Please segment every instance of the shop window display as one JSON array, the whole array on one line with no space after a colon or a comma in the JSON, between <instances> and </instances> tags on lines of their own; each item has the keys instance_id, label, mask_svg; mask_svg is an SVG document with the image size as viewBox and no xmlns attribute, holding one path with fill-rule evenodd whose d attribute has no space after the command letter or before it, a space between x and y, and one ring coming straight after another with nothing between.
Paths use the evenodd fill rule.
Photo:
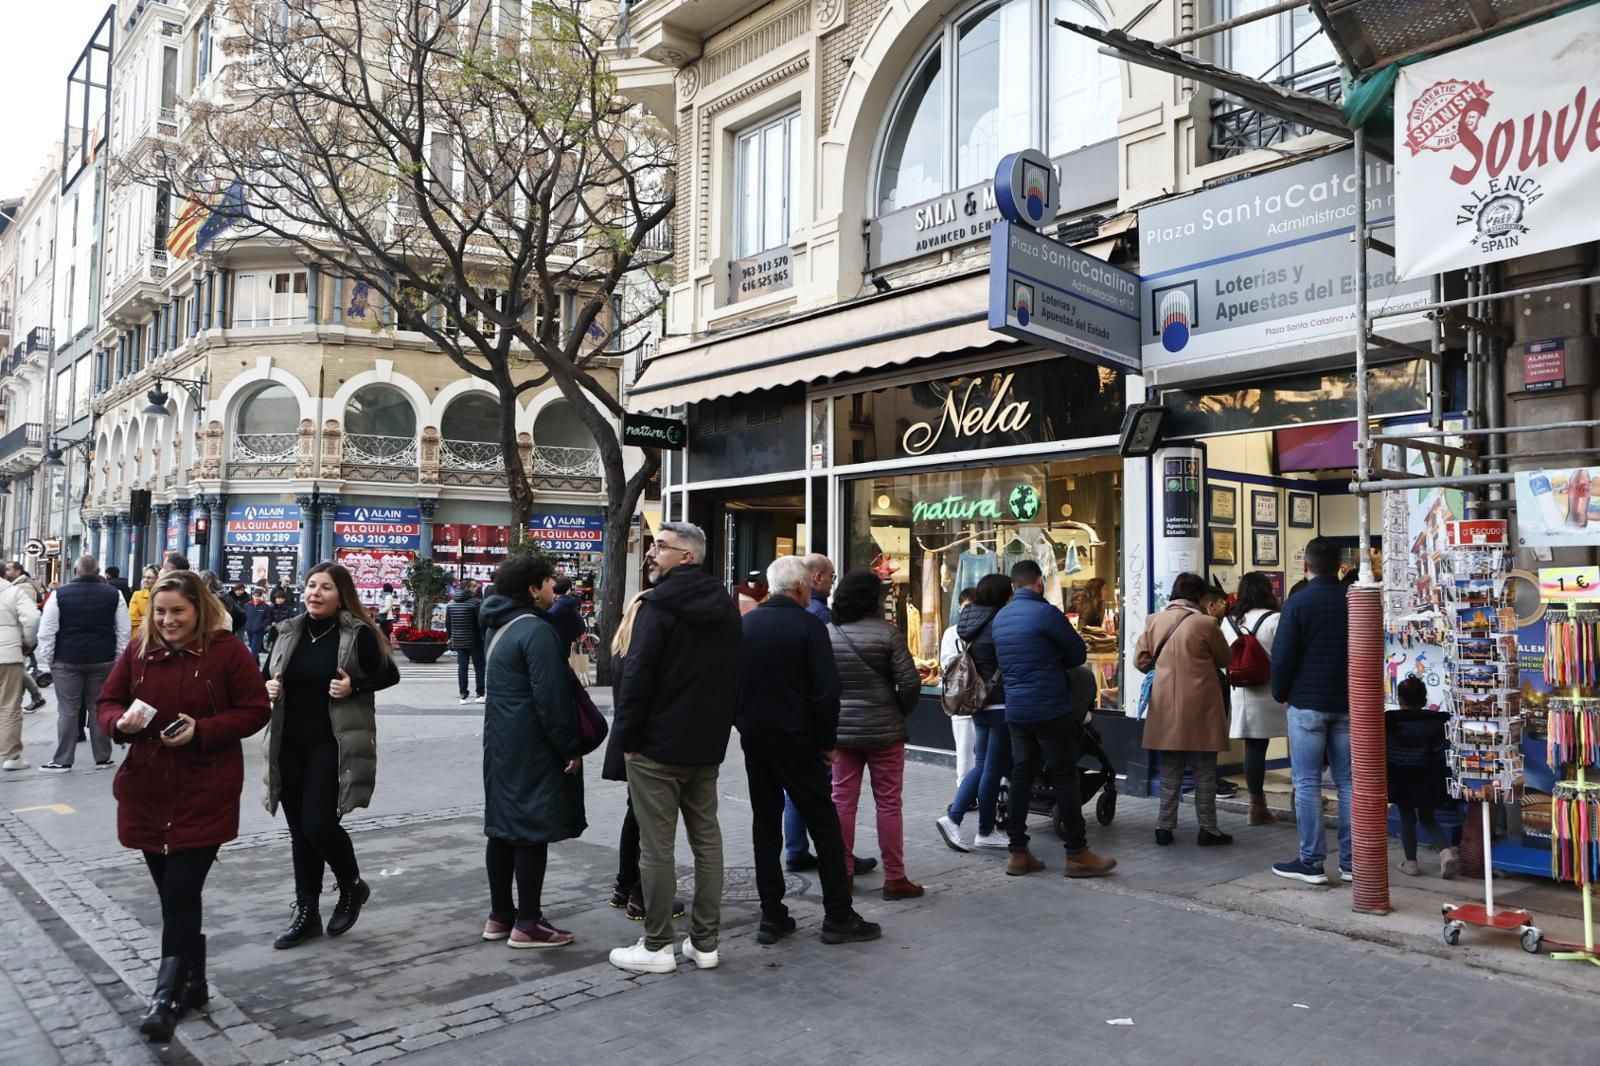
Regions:
<instances>
[{"instance_id":1,"label":"shop window display","mask_svg":"<svg viewBox=\"0 0 1600 1066\"><path fill-rule=\"evenodd\" d=\"M1118 708L1120 687L1118 644L1120 521L1120 461L1112 455L1086 458L988 467L891 474L844 481L845 570L871 568L892 587L885 608L890 621L905 632L924 687L937 690L941 684L939 649L943 632L956 621L959 593L990 573L1007 573L1016 562L1033 558L1046 573L1046 599L1063 611L1085 639L1096 675L1100 709Z\"/></svg>"}]
</instances>

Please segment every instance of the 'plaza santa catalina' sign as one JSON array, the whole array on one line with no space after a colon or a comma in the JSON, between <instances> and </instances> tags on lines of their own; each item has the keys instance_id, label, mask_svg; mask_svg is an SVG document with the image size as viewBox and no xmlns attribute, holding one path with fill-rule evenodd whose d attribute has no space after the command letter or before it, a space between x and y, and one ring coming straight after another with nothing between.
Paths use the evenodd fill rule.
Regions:
<instances>
[{"instance_id":1,"label":"'plaza santa catalina' sign","mask_svg":"<svg viewBox=\"0 0 1600 1066\"><path fill-rule=\"evenodd\" d=\"M996 204L1004 217L991 231L989 327L995 331L1050 347L1097 365L1124 372L1140 373L1139 342L1139 277L1038 232L1038 227L1053 219L1060 196L1055 170L1050 160L1040 152L1027 150L1006 156L996 169Z\"/></svg>"}]
</instances>

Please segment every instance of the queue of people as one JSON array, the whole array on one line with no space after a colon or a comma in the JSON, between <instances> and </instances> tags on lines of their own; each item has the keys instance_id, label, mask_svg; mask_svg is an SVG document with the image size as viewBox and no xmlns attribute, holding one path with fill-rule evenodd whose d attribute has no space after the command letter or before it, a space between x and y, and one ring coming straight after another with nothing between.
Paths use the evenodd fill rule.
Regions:
<instances>
[{"instance_id":1,"label":"queue of people","mask_svg":"<svg viewBox=\"0 0 1600 1066\"><path fill-rule=\"evenodd\" d=\"M748 787L762 945L794 934L783 873L786 803L815 849L827 945L876 940L883 930L854 911L852 882L866 864L852 856L861 787L870 780L888 902L924 895L905 867L902 818L907 722L921 691L905 635L883 619L884 582L870 570L845 573L829 598L833 569L824 557L780 557L746 591L761 598L747 610L704 570L706 538L692 523L663 522L647 554L650 586L629 604L612 643L617 670L604 778L626 781L628 799L611 902L645 925L637 942L611 950L610 963L629 972L671 973L681 957L704 970L719 965L724 854L718 815L721 764L737 729ZM401 680L380 625L362 606L349 571L333 562L311 568L297 609L275 594L266 639L241 640L216 579L174 555L157 573L141 575L140 628L129 632L130 609L89 556L48 603L43 621L16 583L0 579L0 711L16 702L22 648L34 646L95 710L97 764L113 742L128 749L113 782L121 844L142 851L162 903L162 960L142 1033L165 1042L184 1013L208 1001L202 891L219 847L237 836L245 738L266 729L263 804L289 827L295 901L275 949L350 932L371 896L343 818L370 802L377 781L376 694ZM1275 874L1325 884L1319 772L1326 759L1340 788L1340 868L1349 878L1349 731L1343 704L1344 603L1335 547L1319 538L1306 549L1313 580L1281 609L1261 575L1247 575L1231 615L1220 620L1203 606L1208 590L1198 574L1179 575L1166 608L1147 619L1134 656L1151 676L1144 743L1162 754L1157 844L1173 845L1184 770L1192 766L1200 846L1231 844L1216 822L1216 762L1231 737L1247 740L1251 825L1267 823L1262 782L1267 740L1287 732L1293 757L1301 853ZM558 577L543 557L508 558L482 602L470 588L451 605L479 649L460 656L463 699L471 660L484 706L485 873L490 907L480 936L516 948L566 947L576 939L542 911L549 847L586 831L582 758L600 743L557 616ZM1084 641L1044 595L1044 573L1027 558L965 592L952 647L969 658L984 691L972 714L977 755L936 827L947 845L964 852L963 815L977 805L977 847L1006 848L1011 877L1046 869L1029 845L1027 802L1011 802L1003 828L995 811L1001 777L1023 798L1046 765L1054 785L1067 878L1107 876L1118 863L1091 850L1079 800L1077 764L1093 690L1081 691ZM1410 718L1396 759L1407 832L1405 873L1416 873L1416 823L1438 840L1432 806L1439 793L1436 722ZM681 820L695 869L687 938L677 941L677 837ZM71 758L65 747L77 706L62 699L56 761ZM8 718L0 715L0 755L21 758ZM330 868L338 898L325 925L320 905ZM1238 654L1247 636L1262 657L1247 671Z\"/></svg>"}]
</instances>

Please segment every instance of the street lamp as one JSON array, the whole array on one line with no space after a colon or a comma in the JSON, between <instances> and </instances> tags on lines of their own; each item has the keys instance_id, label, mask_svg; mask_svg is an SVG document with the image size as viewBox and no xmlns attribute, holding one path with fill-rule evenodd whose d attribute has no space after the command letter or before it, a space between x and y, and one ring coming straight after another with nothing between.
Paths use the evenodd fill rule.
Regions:
<instances>
[{"instance_id":1,"label":"street lamp","mask_svg":"<svg viewBox=\"0 0 1600 1066\"><path fill-rule=\"evenodd\" d=\"M92 461L93 455L93 447L89 438L71 440L56 438L51 446L46 450L46 458L43 465L48 468L58 469L65 466L64 455L69 451L81 449L84 453L86 461Z\"/></svg>"},{"instance_id":2,"label":"street lamp","mask_svg":"<svg viewBox=\"0 0 1600 1066\"><path fill-rule=\"evenodd\" d=\"M152 387L147 393L148 404L143 413L147 415L162 416L169 414L168 407L170 396L162 383L169 383L183 389L195 404L197 415L203 409L207 379L203 370L198 381L157 376Z\"/></svg>"},{"instance_id":3,"label":"street lamp","mask_svg":"<svg viewBox=\"0 0 1600 1066\"><path fill-rule=\"evenodd\" d=\"M1119 452L1122 456L1131 458L1148 457L1159 447L1165 420L1169 412L1167 408L1157 403L1147 402L1127 409L1121 429L1119 441Z\"/></svg>"}]
</instances>

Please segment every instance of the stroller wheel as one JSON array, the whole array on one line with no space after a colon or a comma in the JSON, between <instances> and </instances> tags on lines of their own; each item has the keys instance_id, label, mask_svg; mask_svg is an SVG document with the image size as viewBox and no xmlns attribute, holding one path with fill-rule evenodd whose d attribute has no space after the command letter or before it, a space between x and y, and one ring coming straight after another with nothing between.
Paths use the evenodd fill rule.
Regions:
<instances>
[{"instance_id":1,"label":"stroller wheel","mask_svg":"<svg viewBox=\"0 0 1600 1066\"><path fill-rule=\"evenodd\" d=\"M1096 819L1101 826L1109 826L1114 820L1116 804L1116 793L1108 788L1100 797L1096 804Z\"/></svg>"}]
</instances>

